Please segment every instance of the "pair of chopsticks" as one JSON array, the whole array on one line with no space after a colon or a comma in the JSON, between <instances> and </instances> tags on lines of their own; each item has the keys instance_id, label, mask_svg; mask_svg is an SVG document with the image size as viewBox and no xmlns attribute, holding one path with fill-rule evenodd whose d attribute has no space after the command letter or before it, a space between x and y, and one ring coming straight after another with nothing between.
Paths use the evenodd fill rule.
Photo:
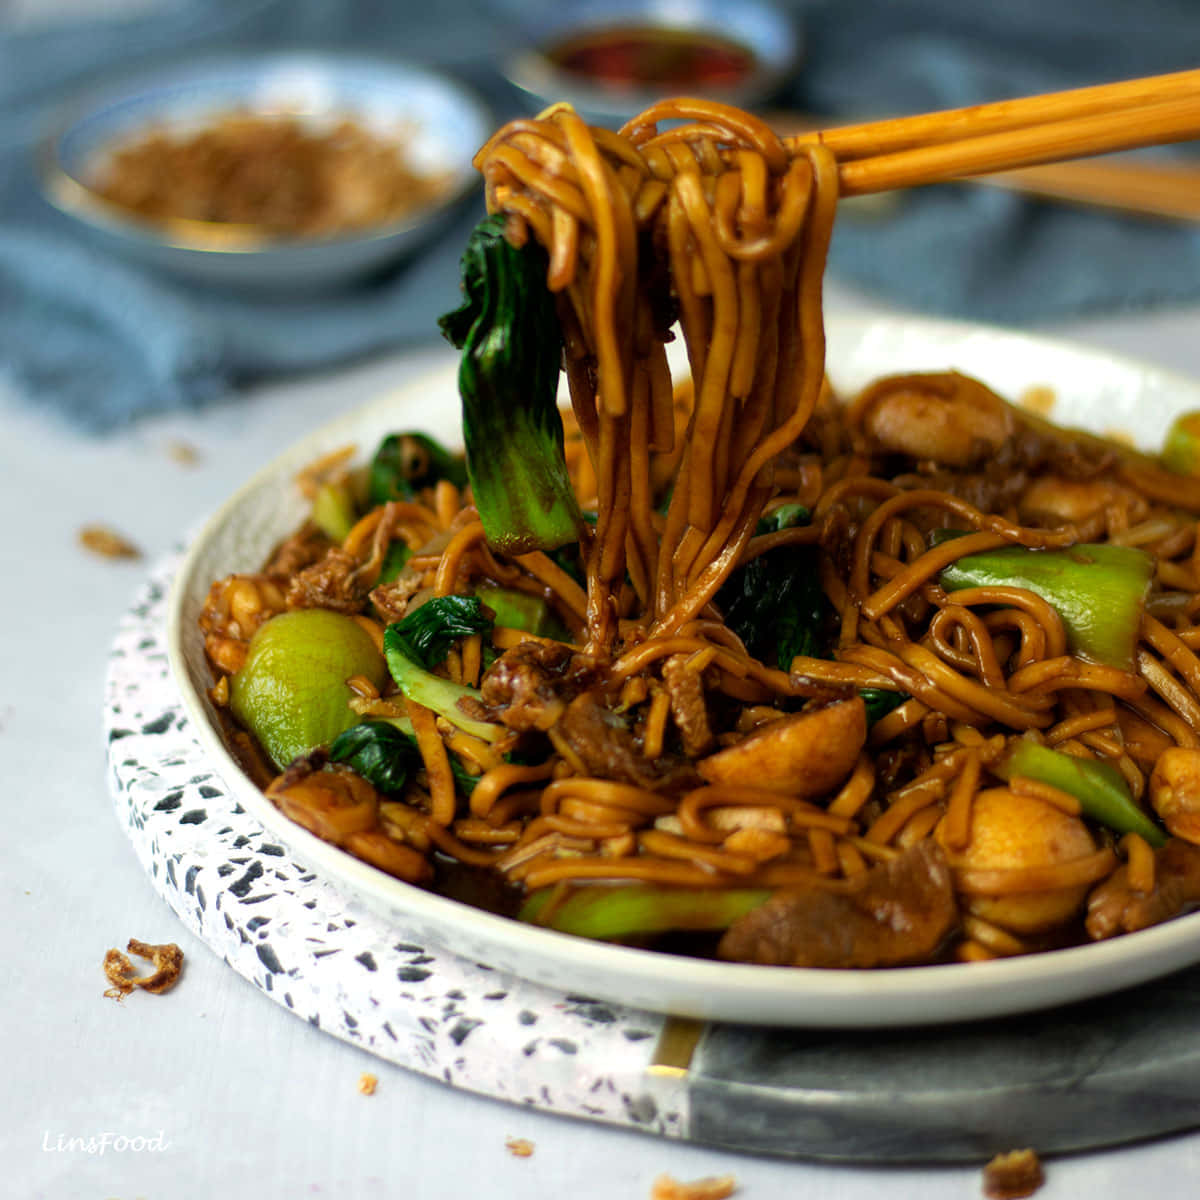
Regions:
<instances>
[{"instance_id":1,"label":"pair of chopsticks","mask_svg":"<svg viewBox=\"0 0 1200 1200\"><path fill-rule=\"evenodd\" d=\"M830 148L838 160L841 195L852 196L935 183L1119 151L1200 138L1200 69L914 116L801 133L785 139L792 146L821 142Z\"/></svg>"},{"instance_id":2,"label":"pair of chopsticks","mask_svg":"<svg viewBox=\"0 0 1200 1200\"><path fill-rule=\"evenodd\" d=\"M1120 211L1130 215L1200 222L1200 160L1149 161L1117 156L1110 158L1055 162L973 177L963 182L1014 191L1050 200Z\"/></svg>"}]
</instances>

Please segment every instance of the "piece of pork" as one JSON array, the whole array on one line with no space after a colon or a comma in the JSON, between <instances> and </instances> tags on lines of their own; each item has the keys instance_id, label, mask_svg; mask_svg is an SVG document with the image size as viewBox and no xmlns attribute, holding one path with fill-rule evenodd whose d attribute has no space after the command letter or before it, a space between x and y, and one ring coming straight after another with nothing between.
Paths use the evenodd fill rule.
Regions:
<instances>
[{"instance_id":1,"label":"piece of pork","mask_svg":"<svg viewBox=\"0 0 1200 1200\"><path fill-rule=\"evenodd\" d=\"M277 546L263 570L265 574L277 579L289 579L303 569L319 561L330 548L331 544L328 537L310 524L306 525Z\"/></svg>"},{"instance_id":2,"label":"piece of pork","mask_svg":"<svg viewBox=\"0 0 1200 1200\"><path fill-rule=\"evenodd\" d=\"M481 685L480 699L491 715L512 729L522 731L550 729L560 720L568 704L585 689L596 682L600 668L594 659L575 652L568 646L529 640L505 651L486 673Z\"/></svg>"},{"instance_id":3,"label":"piece of pork","mask_svg":"<svg viewBox=\"0 0 1200 1200\"><path fill-rule=\"evenodd\" d=\"M703 683L700 673L687 667L691 655L677 654L667 657L662 666L662 681L668 695L671 714L679 731L685 755L694 758L709 752L714 740L709 721Z\"/></svg>"},{"instance_id":4,"label":"piece of pork","mask_svg":"<svg viewBox=\"0 0 1200 1200\"><path fill-rule=\"evenodd\" d=\"M1123 866L1094 889L1088 898L1086 924L1087 933L1096 941L1120 934L1134 932L1176 917L1191 907L1200 904L1200 848L1180 839L1173 838L1155 852L1155 884L1152 892L1144 893L1129 886L1128 867Z\"/></svg>"},{"instance_id":5,"label":"piece of pork","mask_svg":"<svg viewBox=\"0 0 1200 1200\"><path fill-rule=\"evenodd\" d=\"M359 561L336 545L328 551L319 561L303 569L291 578L287 592L287 604L289 608L320 608L350 614L361 612L371 587L358 578Z\"/></svg>"},{"instance_id":6,"label":"piece of pork","mask_svg":"<svg viewBox=\"0 0 1200 1200\"><path fill-rule=\"evenodd\" d=\"M412 608L412 600L424 587L422 573L414 570L402 570L395 579L376 585L369 594L370 602L378 615L385 623L393 623L402 620Z\"/></svg>"},{"instance_id":7,"label":"piece of pork","mask_svg":"<svg viewBox=\"0 0 1200 1200\"><path fill-rule=\"evenodd\" d=\"M732 924L721 939L717 953L722 959L770 965L833 968L871 968L921 964L932 961L959 923L949 866L941 849L932 842L921 842L894 860L874 867L858 877L859 885L849 892L832 892L817 885L804 890L779 893Z\"/></svg>"},{"instance_id":8,"label":"piece of pork","mask_svg":"<svg viewBox=\"0 0 1200 1200\"><path fill-rule=\"evenodd\" d=\"M701 780L688 759L665 753L652 760L646 757L624 715L611 709L594 693L584 692L567 705L555 729L591 775L654 790L681 790L697 786Z\"/></svg>"}]
</instances>

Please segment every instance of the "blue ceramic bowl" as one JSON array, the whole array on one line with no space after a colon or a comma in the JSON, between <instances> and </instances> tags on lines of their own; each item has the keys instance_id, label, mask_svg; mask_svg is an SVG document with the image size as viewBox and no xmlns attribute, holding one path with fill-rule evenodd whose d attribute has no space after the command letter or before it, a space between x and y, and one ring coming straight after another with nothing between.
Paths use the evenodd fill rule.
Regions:
<instances>
[{"instance_id":1,"label":"blue ceramic bowl","mask_svg":"<svg viewBox=\"0 0 1200 1200\"><path fill-rule=\"evenodd\" d=\"M442 75L400 62L362 57L297 52L211 58L163 68L98 89L69 105L42 146L38 163L45 197L109 248L176 275L232 288L296 292L338 286L399 260L432 236L459 200L479 182L470 160L491 131L490 114L470 93ZM108 149L151 125L192 130L232 110L290 116L319 123L346 117L382 135L404 128L406 156L413 167L446 178L436 201L388 224L326 237L281 237L252 226L190 220L143 221L104 201L88 184Z\"/></svg>"}]
</instances>

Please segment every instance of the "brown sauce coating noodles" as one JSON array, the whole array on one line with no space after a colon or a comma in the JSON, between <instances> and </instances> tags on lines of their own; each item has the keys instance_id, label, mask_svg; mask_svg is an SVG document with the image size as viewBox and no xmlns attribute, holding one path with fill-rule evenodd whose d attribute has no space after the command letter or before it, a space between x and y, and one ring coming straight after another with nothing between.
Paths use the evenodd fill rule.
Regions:
<instances>
[{"instance_id":1,"label":"brown sauce coating noodles","mask_svg":"<svg viewBox=\"0 0 1200 1200\"><path fill-rule=\"evenodd\" d=\"M1089 936L1108 936L1200 900L1200 856L1173 837L1168 862L1141 835L1113 830L1054 782L1004 774L1013 747L1030 742L1110 769L1141 813L1185 838L1200 802L1200 685L1200 547L1194 498L1148 457L1093 437L1056 430L959 374L897 376L845 399L825 379L821 283L837 198L837 163L823 146L787 147L756 117L714 104L680 100L657 105L617 134L590 128L566 105L501 128L478 154L490 211L507 215L507 239L545 247L565 345L568 459L581 501L597 506L597 525L583 545L584 585L546 553L507 558L490 549L470 496L447 482L363 516L339 547L301 531L260 574L215 584L203 621L214 665L236 663L254 629L278 610L356 596L356 610L386 625L428 598L499 585L548 601L571 641L503 631L462 641L439 672L478 691L471 715L498 727L492 744L454 728L409 697L358 695L356 712L410 718L423 764L399 801L379 799L369 828L413 849L443 874L449 861L482 869L525 893L553 888L552 911L576 885L598 883L774 893L774 919L786 926L784 960L809 964L806 923L819 911L842 914L855 944L821 965L876 965L956 957L965 962L1050 948ZM945 572L968 557L1009 547L1046 552L1109 539L1148 551L1155 576L1128 664L1100 663L1076 645L1064 615L1036 589L998 579L948 591ZM828 614L829 645L781 664L758 657L726 619L720 589L751 561L804 553ZM947 879L952 896L945 929L929 931L920 954L880 935L881 911ZM810 524L759 533L762 516L795 502L811 510ZM323 770L319 756L301 768L289 801L286 774L271 785L281 804L303 808L305 772ZM398 581L375 584L391 541L414 551ZM673 384L665 347L677 320L691 378ZM863 688L901 701L868 727ZM1184 900L1155 907L1164 870ZM407 858L392 868L376 846L371 862L421 882ZM468 800L455 786L452 764L475 779Z\"/></svg>"}]
</instances>

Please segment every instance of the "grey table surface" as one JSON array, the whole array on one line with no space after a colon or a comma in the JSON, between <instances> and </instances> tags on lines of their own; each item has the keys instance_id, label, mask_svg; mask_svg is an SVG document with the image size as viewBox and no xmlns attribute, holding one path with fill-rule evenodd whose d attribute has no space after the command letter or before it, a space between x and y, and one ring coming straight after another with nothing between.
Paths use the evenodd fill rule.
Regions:
<instances>
[{"instance_id":1,"label":"grey table surface","mask_svg":"<svg viewBox=\"0 0 1200 1200\"><path fill-rule=\"evenodd\" d=\"M268 1001L184 929L149 885L114 814L105 779L100 710L107 657L117 624L153 563L266 459L326 419L445 359L446 351L432 350L254 391L198 414L151 421L101 442L75 437L0 380L0 486L9 523L0 604L0 769L9 816L0 869L5 986L0 1131L6 1195L25 1198L247 1197L448 1197L476 1193L500 1199L569 1194L576 1200L646 1196L660 1172L684 1179L732 1172L747 1198L804 1195L861 1200L884 1193L932 1200L980 1194L979 1166L869 1167L778 1160L696 1146L532 1112L451 1089L388 1065L325 1035ZM1200 1134L1184 1134L1128 1147L1051 1159L1043 1199L1153 1194L1161 1200L1192 1198L1200 1175ZM1081 321L1054 332L1200 375L1199 310ZM121 1006L103 998L103 951L129 938L180 942L189 960L186 984L164 998L137 995ZM123 564L91 558L77 549L76 531L87 522L109 523L140 543L145 559ZM834 287L829 308L861 309L868 301ZM379 1074L378 1091L368 1100L355 1090L363 1070ZM511 1136L534 1142L533 1156L516 1159L504 1147ZM183 467L170 452L179 440L196 449L195 465ZM151 1138L142 1152L113 1149L115 1138ZM67 1148L73 1139L97 1138L94 1150Z\"/></svg>"}]
</instances>

